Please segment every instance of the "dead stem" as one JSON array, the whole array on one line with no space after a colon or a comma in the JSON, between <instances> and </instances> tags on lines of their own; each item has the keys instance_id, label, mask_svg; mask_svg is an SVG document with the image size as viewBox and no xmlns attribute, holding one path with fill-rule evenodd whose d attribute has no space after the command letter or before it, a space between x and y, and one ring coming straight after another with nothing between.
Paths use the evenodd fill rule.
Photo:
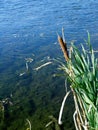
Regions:
<instances>
[{"instance_id":1,"label":"dead stem","mask_svg":"<svg viewBox=\"0 0 98 130\"><path fill-rule=\"evenodd\" d=\"M85 129L88 130L88 128L87 124L88 124L85 113L83 106L83 104L79 96L78 95L78 99L80 107L82 111L82 115L84 123L85 124L80 124L83 126L85 125ZM86 129L86 127L87 127L87 128Z\"/></svg>"},{"instance_id":2,"label":"dead stem","mask_svg":"<svg viewBox=\"0 0 98 130\"><path fill-rule=\"evenodd\" d=\"M29 129L31 130L31 122L27 119L26 119L29 125Z\"/></svg>"},{"instance_id":3,"label":"dead stem","mask_svg":"<svg viewBox=\"0 0 98 130\"><path fill-rule=\"evenodd\" d=\"M65 96L63 100L59 114L58 123L60 126L62 123L61 119L62 117L63 111L65 103L65 102L67 98L70 93L70 91L68 91Z\"/></svg>"},{"instance_id":4,"label":"dead stem","mask_svg":"<svg viewBox=\"0 0 98 130\"><path fill-rule=\"evenodd\" d=\"M76 130L79 130L78 127L76 119L77 114L77 110L76 109L73 115L74 122Z\"/></svg>"}]
</instances>

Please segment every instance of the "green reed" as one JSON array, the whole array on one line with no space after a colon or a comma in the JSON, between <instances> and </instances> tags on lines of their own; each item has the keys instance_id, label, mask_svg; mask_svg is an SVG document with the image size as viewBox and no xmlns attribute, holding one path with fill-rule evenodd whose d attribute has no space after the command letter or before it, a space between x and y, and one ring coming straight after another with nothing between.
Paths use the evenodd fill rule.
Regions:
<instances>
[{"instance_id":1,"label":"green reed","mask_svg":"<svg viewBox=\"0 0 98 130\"><path fill-rule=\"evenodd\" d=\"M76 130L98 130L98 62L96 57L95 56L94 51L91 45L90 40L90 36L88 32L88 40L86 41L87 49L82 45L81 46L81 52L72 42L70 52L70 57L69 54L66 61L68 62L65 64L61 64L60 69L62 69L69 80L70 84L71 92L72 90L75 106L75 111L73 115L74 121L75 126ZM62 38L58 36L58 39L60 44L61 46L60 40L59 39ZM64 41L62 41L61 42L63 42L63 45L65 45ZM65 52L67 51L65 46ZM64 47L63 49L63 54L64 52ZM61 47L62 49L62 46ZM65 54L64 55L65 57ZM65 58L66 60L66 57Z\"/></svg>"}]
</instances>

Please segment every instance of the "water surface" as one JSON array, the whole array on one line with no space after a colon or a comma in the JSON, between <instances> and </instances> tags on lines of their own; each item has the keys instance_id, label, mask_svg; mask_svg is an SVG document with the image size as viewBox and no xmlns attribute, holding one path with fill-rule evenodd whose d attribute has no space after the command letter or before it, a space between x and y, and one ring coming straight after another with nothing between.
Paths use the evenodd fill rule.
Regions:
<instances>
[{"instance_id":1,"label":"water surface","mask_svg":"<svg viewBox=\"0 0 98 130\"><path fill-rule=\"evenodd\" d=\"M35 38L40 39L40 37L45 37L46 43L49 38L50 42L52 39L56 39L56 32L61 32L61 28L64 27L65 31L66 38L69 40L72 39L77 39L82 38L85 36L87 29L93 36L95 41L96 38L97 40L98 28L98 7L98 1L96 0L88 0L90 1L85 0L79 1L81 0L64 0L66 1L60 0L55 1L51 0L41 0L43 1L37 0L23 0L25 1L19 0L13 0L15 1L9 0L5 0L0 2L0 41L2 41L6 39L10 40L10 39L18 37L17 38L17 39L21 37L22 41L25 37L27 37L34 40ZM14 39L9 42L15 42ZM3 44L2 42L0 45Z\"/></svg>"}]
</instances>

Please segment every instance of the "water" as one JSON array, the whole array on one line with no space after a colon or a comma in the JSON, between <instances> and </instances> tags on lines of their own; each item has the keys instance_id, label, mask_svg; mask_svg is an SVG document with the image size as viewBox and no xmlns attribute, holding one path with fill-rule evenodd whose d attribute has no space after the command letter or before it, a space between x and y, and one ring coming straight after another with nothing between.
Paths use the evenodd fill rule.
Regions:
<instances>
[{"instance_id":1,"label":"water","mask_svg":"<svg viewBox=\"0 0 98 130\"><path fill-rule=\"evenodd\" d=\"M23 0L25 1L19 0L2 0L4 1L0 1L0 84L1 82L0 88L5 88L9 90L9 87L11 90L10 84L8 89L7 83L10 82L12 77L15 76L19 75L21 71L24 73L23 71L25 67L25 58L31 57L31 58L35 58L34 61L35 61L33 65L36 67L38 67L34 64L42 60L46 57L49 56L53 58L57 58L59 56L59 52L62 52L57 48L61 48L58 45L53 43L57 43L57 33L61 34L61 30L63 26L64 27L66 40L68 43L72 40L74 40L79 44L80 42L84 42L83 40L87 38L87 30L90 32L92 41L93 44L96 49L98 48L98 43L97 45L98 39L98 1L96 0L65 0L67 1L61 0L54 1L52 0ZM33 52L34 53L36 57L31 56ZM5 90L2 95L5 94L6 96ZM3 92L1 89L1 93Z\"/></svg>"},{"instance_id":2,"label":"water","mask_svg":"<svg viewBox=\"0 0 98 130\"><path fill-rule=\"evenodd\" d=\"M57 116L58 118L58 114L62 99L65 94L64 84L64 80L60 77L53 77L54 74L57 73L57 68L58 66L54 63L39 70L35 71L39 66L43 66L44 63L50 63L50 59L56 58L60 56L63 57L59 44L57 44L57 33L61 34L62 27L64 27L66 40L68 44L71 40L75 40L78 44L87 38L87 29L91 35L92 43L97 50L98 46L98 0L37 0L0 0L0 101L7 98L12 100L13 104L12 107L6 104L6 108L5 115L6 117L3 124L0 119L0 130L7 129L13 130L14 129L19 130L23 130L27 128L24 128L26 123L23 119L31 119L32 127L34 130L38 130L45 129L45 125L47 124L48 116L52 114ZM72 105L72 101L70 98L67 103L70 106L66 107L66 111L65 118L68 119L64 121L68 124L66 124L66 129L71 129L72 123L70 118L70 114L72 114L74 109ZM33 63L26 63L26 61L31 59ZM26 70L27 67L28 73ZM71 107L71 111L69 110Z\"/></svg>"},{"instance_id":3,"label":"water","mask_svg":"<svg viewBox=\"0 0 98 130\"><path fill-rule=\"evenodd\" d=\"M0 1L0 72L1 76L0 77L0 81L2 84L0 88L4 88L3 87L7 88L6 82L10 82L11 78L9 78L9 74L11 77L19 75L20 72L24 70L25 66L25 58L31 57L31 58L35 58L34 62L37 62L41 60L45 57L50 56L53 58L57 58L59 56L59 52L62 52L57 48L61 48L58 45L53 43L57 43L57 33L61 34L62 27L64 27L66 40L68 43L72 40L75 40L78 44L85 41L82 41L87 38L87 30L89 31L91 35L92 43L97 50L98 46L98 43L97 45L98 39L98 1L96 0L65 0L67 1L61 0L54 1L52 0L23 0L25 1L19 0L2 0L4 1ZM32 52L33 53L34 53L36 57L32 57Z\"/></svg>"},{"instance_id":4,"label":"water","mask_svg":"<svg viewBox=\"0 0 98 130\"><path fill-rule=\"evenodd\" d=\"M10 39L14 37L20 38L22 39L25 37L29 37L33 39L38 39L41 37L47 37L46 42L48 38L49 39L56 39L56 32L61 32L61 28L64 27L65 31L66 38L69 40L79 39L80 38L84 38L85 35L86 37L86 31L88 30L94 38L94 40L96 39L98 40L96 35L98 35L98 7L98 1L96 0L88 0L90 1L85 0L79 1L81 0L65 0L67 1L59 0L55 1L51 0L41 0L43 1L37 0L23 0L25 1L19 0L3 0L5 1L0 1L0 39L5 40L6 38Z\"/></svg>"}]
</instances>

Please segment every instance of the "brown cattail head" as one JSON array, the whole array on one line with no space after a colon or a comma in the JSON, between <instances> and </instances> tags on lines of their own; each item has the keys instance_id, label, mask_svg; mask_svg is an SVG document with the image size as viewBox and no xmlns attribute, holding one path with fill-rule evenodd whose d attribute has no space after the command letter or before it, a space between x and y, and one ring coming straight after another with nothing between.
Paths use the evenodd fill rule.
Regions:
<instances>
[{"instance_id":1,"label":"brown cattail head","mask_svg":"<svg viewBox=\"0 0 98 130\"><path fill-rule=\"evenodd\" d=\"M65 42L63 41L62 36L61 38L58 34L58 40L62 50L66 61L70 60L69 59L68 51L67 50L67 46Z\"/></svg>"}]
</instances>

